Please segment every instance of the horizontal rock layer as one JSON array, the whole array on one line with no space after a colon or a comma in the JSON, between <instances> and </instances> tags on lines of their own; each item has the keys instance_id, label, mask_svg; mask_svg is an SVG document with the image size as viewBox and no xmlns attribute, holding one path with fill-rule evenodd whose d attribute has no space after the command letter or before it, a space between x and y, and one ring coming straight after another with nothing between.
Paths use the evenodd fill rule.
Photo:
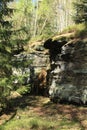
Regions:
<instances>
[{"instance_id":1,"label":"horizontal rock layer","mask_svg":"<svg viewBox=\"0 0 87 130\"><path fill-rule=\"evenodd\" d=\"M44 53L44 49L43 45L36 45L34 48L34 46L30 48L28 48L32 51L27 53L26 52L20 53L22 54L15 55L15 59L13 59L13 63L17 66L15 67L13 67L13 74L15 77L19 77L21 76L23 80L22 79L23 84L29 84L33 85L36 80L37 76L42 70L43 69L47 70L49 65L49 55L46 53ZM18 78L13 82L16 84L19 82L18 79Z\"/></svg>"}]
</instances>

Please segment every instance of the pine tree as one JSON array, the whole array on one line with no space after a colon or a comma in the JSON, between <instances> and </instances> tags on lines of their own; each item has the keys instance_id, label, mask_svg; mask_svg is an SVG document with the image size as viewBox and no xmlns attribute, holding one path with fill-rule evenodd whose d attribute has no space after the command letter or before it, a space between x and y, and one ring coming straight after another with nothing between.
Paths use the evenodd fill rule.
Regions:
<instances>
[{"instance_id":1,"label":"pine tree","mask_svg":"<svg viewBox=\"0 0 87 130\"><path fill-rule=\"evenodd\" d=\"M78 0L78 1L74 3L74 6L76 10L76 15L75 13L74 21L77 23L83 23L87 24L87 0Z\"/></svg>"},{"instance_id":2,"label":"pine tree","mask_svg":"<svg viewBox=\"0 0 87 130\"><path fill-rule=\"evenodd\" d=\"M0 2L0 102L4 102L4 100L9 93L11 83L12 67L12 61L11 63L13 55L12 54L12 49L13 45L11 44L13 44L11 39L13 31L12 29L12 25L11 16L13 11L14 10L8 7L9 2L11 2L14 0L3 0L1 1Z\"/></svg>"}]
</instances>

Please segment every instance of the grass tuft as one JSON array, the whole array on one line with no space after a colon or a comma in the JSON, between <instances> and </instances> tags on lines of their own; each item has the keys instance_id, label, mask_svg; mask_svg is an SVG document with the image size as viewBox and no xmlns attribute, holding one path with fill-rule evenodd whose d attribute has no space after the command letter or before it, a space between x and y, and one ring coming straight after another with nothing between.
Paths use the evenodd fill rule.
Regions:
<instances>
[{"instance_id":1,"label":"grass tuft","mask_svg":"<svg viewBox=\"0 0 87 130\"><path fill-rule=\"evenodd\" d=\"M38 129L39 128L39 124L37 119L34 119L30 121L30 122L31 127L29 128L34 129Z\"/></svg>"}]
</instances>

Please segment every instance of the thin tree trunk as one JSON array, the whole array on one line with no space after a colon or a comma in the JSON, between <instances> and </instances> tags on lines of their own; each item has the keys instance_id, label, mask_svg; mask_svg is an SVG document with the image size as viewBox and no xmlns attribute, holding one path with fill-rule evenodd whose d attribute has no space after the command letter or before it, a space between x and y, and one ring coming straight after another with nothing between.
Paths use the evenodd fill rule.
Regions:
<instances>
[{"instance_id":1,"label":"thin tree trunk","mask_svg":"<svg viewBox=\"0 0 87 130\"><path fill-rule=\"evenodd\" d=\"M47 18L46 18L41 29L41 30L39 34L41 35L44 28L46 24L47 20Z\"/></svg>"}]
</instances>

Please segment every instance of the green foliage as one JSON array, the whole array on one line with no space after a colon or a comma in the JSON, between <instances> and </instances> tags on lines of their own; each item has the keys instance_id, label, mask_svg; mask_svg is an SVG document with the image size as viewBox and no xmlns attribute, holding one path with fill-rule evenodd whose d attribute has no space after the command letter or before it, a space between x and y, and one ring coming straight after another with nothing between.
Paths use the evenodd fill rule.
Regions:
<instances>
[{"instance_id":1,"label":"green foliage","mask_svg":"<svg viewBox=\"0 0 87 130\"><path fill-rule=\"evenodd\" d=\"M14 66L17 67L17 64L13 62L14 60L14 55L20 53L22 50L23 52L23 45L27 42L29 37L26 37L25 32L25 27L19 27L21 28L16 27L15 20L18 20L16 19L15 19L11 16L14 16L14 12L16 12L14 7L12 6L13 2L13 0L5 0L0 1L0 91L1 89L0 95L0 99L2 104L4 103L4 99L6 99L8 95L9 95L11 90L15 87L13 87L13 82L15 79L15 77L13 75L12 69ZM21 65L22 67L27 66L28 64L27 62L23 62L23 65L23 66L22 65L21 63L20 67Z\"/></svg>"},{"instance_id":2,"label":"green foliage","mask_svg":"<svg viewBox=\"0 0 87 130\"><path fill-rule=\"evenodd\" d=\"M78 29L79 31L85 29L85 25L83 24L79 24L77 25L76 23L75 25L69 26L62 31L61 34L68 33L76 32Z\"/></svg>"},{"instance_id":3,"label":"green foliage","mask_svg":"<svg viewBox=\"0 0 87 130\"><path fill-rule=\"evenodd\" d=\"M12 18L14 22L13 23L14 26L17 31L18 28L19 32L18 30L19 35L18 36L22 38L27 39L28 37L28 41L32 34L32 1L30 0L24 1L26 0L21 0L16 3L14 8L16 8L16 12L15 10L14 14Z\"/></svg>"},{"instance_id":4,"label":"green foliage","mask_svg":"<svg viewBox=\"0 0 87 130\"><path fill-rule=\"evenodd\" d=\"M77 29L75 35L77 37L83 38L87 36L87 29L86 25L82 24L78 24Z\"/></svg>"},{"instance_id":5,"label":"green foliage","mask_svg":"<svg viewBox=\"0 0 87 130\"><path fill-rule=\"evenodd\" d=\"M66 34L65 38L64 36L60 36L59 39L62 38L61 41L64 37L66 40L74 39L72 38L76 37L74 38L81 37L79 38L87 36L87 28L85 24L83 23L78 23L80 24L76 24L72 26L70 26L66 28L60 33L59 34L59 35ZM69 35L70 34L72 35ZM69 39L66 39L67 38Z\"/></svg>"},{"instance_id":6,"label":"green foliage","mask_svg":"<svg viewBox=\"0 0 87 130\"><path fill-rule=\"evenodd\" d=\"M22 95L30 93L30 85L29 84L25 86L20 86L19 89L16 90L18 93Z\"/></svg>"},{"instance_id":7,"label":"green foliage","mask_svg":"<svg viewBox=\"0 0 87 130\"><path fill-rule=\"evenodd\" d=\"M1 1L0 2L0 84L1 92L0 96L2 104L4 101L4 100L9 93L11 85L10 87L10 84L11 80L10 82L11 77L10 79L12 73L11 68L11 61L12 57L11 52L12 45L11 38L13 32L12 30L12 26L11 22L12 23L10 18L13 11L13 9L8 7L8 2L14 1L12 0L8 0L10 1L6 0L5 1L3 0Z\"/></svg>"},{"instance_id":8,"label":"green foliage","mask_svg":"<svg viewBox=\"0 0 87 130\"><path fill-rule=\"evenodd\" d=\"M22 27L24 30L23 34L20 35L23 37L28 37L29 41L31 39L37 39L38 36L38 39L44 39L48 38L57 32L61 31L64 27L64 26L68 26L68 25L72 24L71 16L74 11L73 10L72 5L72 1L75 1L73 0L68 1L66 0L62 1L56 0L45 0L33 2L30 0L24 1L26 0L20 0L15 4L15 8L18 10L15 12L14 13L13 19L14 23L14 27L20 29ZM68 6L69 5L71 6Z\"/></svg>"},{"instance_id":9,"label":"green foliage","mask_svg":"<svg viewBox=\"0 0 87 130\"><path fill-rule=\"evenodd\" d=\"M54 25L54 11L55 13L53 6L52 6L54 2L53 0L49 1L50 0L43 0L40 4L39 2L38 13L37 26L38 26L37 30L37 34L42 36L43 39L45 39L54 34L55 33L55 29L53 25Z\"/></svg>"},{"instance_id":10,"label":"green foliage","mask_svg":"<svg viewBox=\"0 0 87 130\"><path fill-rule=\"evenodd\" d=\"M34 119L30 121L31 129L36 129L37 130L39 128L39 124L37 119Z\"/></svg>"},{"instance_id":11,"label":"green foliage","mask_svg":"<svg viewBox=\"0 0 87 130\"><path fill-rule=\"evenodd\" d=\"M74 3L74 6L76 10L76 15L75 13L74 21L77 23L83 23L87 24L87 0L78 0L78 1Z\"/></svg>"}]
</instances>

